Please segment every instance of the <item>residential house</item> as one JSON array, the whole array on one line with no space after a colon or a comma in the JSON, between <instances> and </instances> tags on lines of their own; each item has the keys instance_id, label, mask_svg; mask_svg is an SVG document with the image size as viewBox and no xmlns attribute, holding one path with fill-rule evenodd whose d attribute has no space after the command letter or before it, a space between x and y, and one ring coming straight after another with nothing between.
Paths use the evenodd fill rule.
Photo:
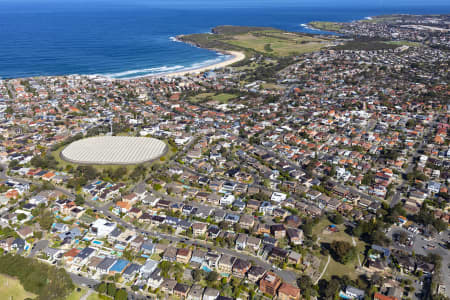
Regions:
<instances>
[{"instance_id":1,"label":"residential house","mask_svg":"<svg viewBox=\"0 0 450 300\"><path fill-rule=\"evenodd\" d=\"M177 257L177 248L170 246L164 251L164 253L162 259L165 260L172 262L176 261Z\"/></svg>"},{"instance_id":2,"label":"residential house","mask_svg":"<svg viewBox=\"0 0 450 300\"><path fill-rule=\"evenodd\" d=\"M278 299L283 300L299 300L300 298L300 289L288 283L282 283L278 290Z\"/></svg>"},{"instance_id":3,"label":"residential house","mask_svg":"<svg viewBox=\"0 0 450 300\"><path fill-rule=\"evenodd\" d=\"M295 245L301 245L303 242L303 231L299 229L292 228L288 228L286 231L288 237L290 242L291 243Z\"/></svg>"},{"instance_id":4,"label":"residential house","mask_svg":"<svg viewBox=\"0 0 450 300\"><path fill-rule=\"evenodd\" d=\"M96 252L94 248L86 247L80 251L74 259L74 263L80 265L84 265L87 263L91 256L93 256L95 253Z\"/></svg>"},{"instance_id":5,"label":"residential house","mask_svg":"<svg viewBox=\"0 0 450 300\"><path fill-rule=\"evenodd\" d=\"M283 239L286 235L286 230L283 224L275 224L270 227L271 233L276 239Z\"/></svg>"},{"instance_id":6,"label":"residential house","mask_svg":"<svg viewBox=\"0 0 450 300\"><path fill-rule=\"evenodd\" d=\"M185 264L189 263L192 254L192 250L187 248L180 248L182 249L178 249L176 257L177 262L179 262Z\"/></svg>"},{"instance_id":7,"label":"residential house","mask_svg":"<svg viewBox=\"0 0 450 300\"><path fill-rule=\"evenodd\" d=\"M219 295L219 291L218 290L213 288L207 287L204 292L202 300L216 300ZM383 300L382 298L381 300Z\"/></svg>"},{"instance_id":8,"label":"residential house","mask_svg":"<svg viewBox=\"0 0 450 300\"><path fill-rule=\"evenodd\" d=\"M189 300L202 300L203 296L203 294L204 288L200 285L198 285L194 284L190 289L187 298Z\"/></svg>"},{"instance_id":9,"label":"residential house","mask_svg":"<svg viewBox=\"0 0 450 300\"><path fill-rule=\"evenodd\" d=\"M206 253L205 251L198 249L194 249L192 252L191 261L190 259L191 264L193 263L197 263L200 265L202 265L205 259Z\"/></svg>"},{"instance_id":10,"label":"residential house","mask_svg":"<svg viewBox=\"0 0 450 300\"><path fill-rule=\"evenodd\" d=\"M143 264L139 271L139 272L142 277L147 278L157 269L159 262L148 258L144 265Z\"/></svg>"},{"instance_id":11,"label":"residential house","mask_svg":"<svg viewBox=\"0 0 450 300\"><path fill-rule=\"evenodd\" d=\"M272 272L268 272L263 275L263 276L260 281L259 286L261 292L269 295L273 297L275 296L277 291L281 284L282 283L280 277L274 273Z\"/></svg>"},{"instance_id":12,"label":"residential house","mask_svg":"<svg viewBox=\"0 0 450 300\"><path fill-rule=\"evenodd\" d=\"M133 263L132 263L125 269L122 275L126 280L131 280L139 273L141 266L141 265Z\"/></svg>"},{"instance_id":13,"label":"residential house","mask_svg":"<svg viewBox=\"0 0 450 300\"><path fill-rule=\"evenodd\" d=\"M252 229L255 223L255 220L253 216L245 214L241 216L239 223L240 227L245 229L250 230Z\"/></svg>"},{"instance_id":14,"label":"residential house","mask_svg":"<svg viewBox=\"0 0 450 300\"><path fill-rule=\"evenodd\" d=\"M261 239L256 237L250 236L247 239L246 243L247 245L247 249L257 252L259 249L261 245Z\"/></svg>"},{"instance_id":15,"label":"residential house","mask_svg":"<svg viewBox=\"0 0 450 300\"><path fill-rule=\"evenodd\" d=\"M301 254L298 253L294 251L290 251L287 258L289 264L293 264L295 265L299 263L300 263L301 259Z\"/></svg>"},{"instance_id":16,"label":"residential house","mask_svg":"<svg viewBox=\"0 0 450 300\"><path fill-rule=\"evenodd\" d=\"M217 268L220 273L224 273L231 274L233 265L236 258L226 254L223 254L220 258L217 265Z\"/></svg>"},{"instance_id":17,"label":"residential house","mask_svg":"<svg viewBox=\"0 0 450 300\"><path fill-rule=\"evenodd\" d=\"M130 262L128 260L122 259L118 259L112 267L110 268L109 273L113 275L116 274L122 274L126 268L130 265Z\"/></svg>"},{"instance_id":18,"label":"residential house","mask_svg":"<svg viewBox=\"0 0 450 300\"><path fill-rule=\"evenodd\" d=\"M207 225L208 224L204 223L197 222L192 224L193 236L195 237L206 236L207 226Z\"/></svg>"},{"instance_id":19,"label":"residential house","mask_svg":"<svg viewBox=\"0 0 450 300\"><path fill-rule=\"evenodd\" d=\"M171 295L174 293L174 289L177 284L177 281L172 279L164 279L164 280L161 286L161 291L167 294Z\"/></svg>"},{"instance_id":20,"label":"residential house","mask_svg":"<svg viewBox=\"0 0 450 300\"><path fill-rule=\"evenodd\" d=\"M164 279L159 273L161 272L155 272L151 274L147 280L148 285L153 289L157 289L163 284L164 280Z\"/></svg>"},{"instance_id":21,"label":"residential house","mask_svg":"<svg viewBox=\"0 0 450 300\"><path fill-rule=\"evenodd\" d=\"M251 282L255 283L257 282L262 278L266 271L263 267L255 266L251 266L247 273L248 278Z\"/></svg>"},{"instance_id":22,"label":"residential house","mask_svg":"<svg viewBox=\"0 0 450 300\"><path fill-rule=\"evenodd\" d=\"M241 250L245 249L247 245L247 241L248 235L243 233L239 233L237 238L235 242L235 246L237 250Z\"/></svg>"},{"instance_id":23,"label":"residential house","mask_svg":"<svg viewBox=\"0 0 450 300\"><path fill-rule=\"evenodd\" d=\"M140 248L140 250L144 253L142 254L151 255L155 253L156 246L150 241L147 240L143 242Z\"/></svg>"},{"instance_id":24,"label":"residential house","mask_svg":"<svg viewBox=\"0 0 450 300\"><path fill-rule=\"evenodd\" d=\"M96 270L101 274L109 274L111 268L116 262L117 261L116 258L109 257L105 257L102 262L97 265Z\"/></svg>"},{"instance_id":25,"label":"residential house","mask_svg":"<svg viewBox=\"0 0 450 300\"><path fill-rule=\"evenodd\" d=\"M251 263L249 261L238 258L237 258L234 263L233 265L232 272L233 276L240 278L244 278L247 272L250 268L251 267Z\"/></svg>"},{"instance_id":26,"label":"residential house","mask_svg":"<svg viewBox=\"0 0 450 300\"><path fill-rule=\"evenodd\" d=\"M173 293L174 295L179 297L183 299L184 298L186 298L190 289L190 288L188 285L180 283L177 283L173 289Z\"/></svg>"}]
</instances>

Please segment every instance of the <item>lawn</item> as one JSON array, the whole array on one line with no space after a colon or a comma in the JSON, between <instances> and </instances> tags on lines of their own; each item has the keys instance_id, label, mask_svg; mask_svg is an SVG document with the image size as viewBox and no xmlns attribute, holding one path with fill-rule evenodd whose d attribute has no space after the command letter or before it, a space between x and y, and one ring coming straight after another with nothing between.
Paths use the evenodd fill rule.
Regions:
<instances>
[{"instance_id":1,"label":"lawn","mask_svg":"<svg viewBox=\"0 0 450 300\"><path fill-rule=\"evenodd\" d=\"M339 232L334 232L328 233L323 230L329 226L327 225L333 224L327 219L322 219L313 229L313 234L317 236L319 240L319 244L324 243L330 243L334 241L345 241L353 245L352 238L350 235L345 232L345 225L337 225ZM329 279L334 275L340 276L347 275L351 278L356 278L357 276L355 270L359 263L357 258L345 265L342 264L332 259L331 259L326 272L322 278ZM365 243L355 238L356 248L361 261L362 262L364 258ZM322 261L321 266L321 270L325 265L327 257L319 254Z\"/></svg>"},{"instance_id":2,"label":"lawn","mask_svg":"<svg viewBox=\"0 0 450 300\"><path fill-rule=\"evenodd\" d=\"M416 42L404 41L386 41L385 43L389 44L402 46L417 47L424 47L424 45L420 43Z\"/></svg>"},{"instance_id":3,"label":"lawn","mask_svg":"<svg viewBox=\"0 0 450 300\"><path fill-rule=\"evenodd\" d=\"M86 299L89 300L106 300L113 299L105 295L100 295L97 293L93 293Z\"/></svg>"},{"instance_id":4,"label":"lawn","mask_svg":"<svg viewBox=\"0 0 450 300\"><path fill-rule=\"evenodd\" d=\"M309 22L311 23L307 24L314 28L327 31L338 31L342 28L342 24L341 24L334 22L315 21L313 22Z\"/></svg>"},{"instance_id":5,"label":"lawn","mask_svg":"<svg viewBox=\"0 0 450 300\"><path fill-rule=\"evenodd\" d=\"M221 103L227 103L232 99L236 98L237 96L238 95L227 93L220 93L216 95L215 93L202 93L195 96L189 98L189 100L193 103L199 103L211 100L220 102Z\"/></svg>"},{"instance_id":6,"label":"lawn","mask_svg":"<svg viewBox=\"0 0 450 300\"><path fill-rule=\"evenodd\" d=\"M305 53L312 52L319 50L327 45L328 40L308 36L304 36L292 33L277 31L264 31L260 32L251 32L244 34L235 36L231 39L226 41L229 43L241 47L254 50L258 52L280 57L293 55L297 55Z\"/></svg>"},{"instance_id":7,"label":"lawn","mask_svg":"<svg viewBox=\"0 0 450 300\"><path fill-rule=\"evenodd\" d=\"M22 300L28 298L35 298L36 296L35 294L25 291L20 283L20 281L14 278L1 274L0 275L0 299L7 299Z\"/></svg>"},{"instance_id":8,"label":"lawn","mask_svg":"<svg viewBox=\"0 0 450 300\"><path fill-rule=\"evenodd\" d=\"M73 292L65 299L68 300L77 300L81 299L82 296L86 294L87 290L84 288L80 288L80 291L78 291L78 288L75 288Z\"/></svg>"}]
</instances>

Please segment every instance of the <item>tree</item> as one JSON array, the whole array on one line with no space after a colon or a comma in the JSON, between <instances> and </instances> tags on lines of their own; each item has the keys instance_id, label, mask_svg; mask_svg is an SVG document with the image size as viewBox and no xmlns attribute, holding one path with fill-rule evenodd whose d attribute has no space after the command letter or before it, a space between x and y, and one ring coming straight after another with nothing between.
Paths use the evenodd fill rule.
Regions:
<instances>
[{"instance_id":1,"label":"tree","mask_svg":"<svg viewBox=\"0 0 450 300\"><path fill-rule=\"evenodd\" d=\"M123 289L118 289L116 293L114 299L117 300L127 300L128 296L127 291Z\"/></svg>"},{"instance_id":2,"label":"tree","mask_svg":"<svg viewBox=\"0 0 450 300\"><path fill-rule=\"evenodd\" d=\"M200 269L195 269L192 271L192 275L195 282L198 282L202 280L204 276L205 271Z\"/></svg>"},{"instance_id":3,"label":"tree","mask_svg":"<svg viewBox=\"0 0 450 300\"><path fill-rule=\"evenodd\" d=\"M213 271L212 271L208 273L206 277L206 281L210 283L217 281L219 277L219 274L217 272Z\"/></svg>"},{"instance_id":4,"label":"tree","mask_svg":"<svg viewBox=\"0 0 450 300\"><path fill-rule=\"evenodd\" d=\"M334 258L339 262L343 264L345 264L354 259L356 255L356 248L354 247L349 243L345 241L333 241L330 246L330 248L332 251Z\"/></svg>"},{"instance_id":5,"label":"tree","mask_svg":"<svg viewBox=\"0 0 450 300\"><path fill-rule=\"evenodd\" d=\"M330 215L329 219L335 224L339 224L338 225L343 223L344 221L344 217L340 214L339 213L335 213L335 214Z\"/></svg>"},{"instance_id":6,"label":"tree","mask_svg":"<svg viewBox=\"0 0 450 300\"><path fill-rule=\"evenodd\" d=\"M312 279L307 275L303 275L297 280L297 284L300 289L302 294L305 298L309 298L311 294L313 285Z\"/></svg>"},{"instance_id":7,"label":"tree","mask_svg":"<svg viewBox=\"0 0 450 300\"><path fill-rule=\"evenodd\" d=\"M116 293L116 287L114 283L108 283L107 286L107 295L113 297L115 297Z\"/></svg>"},{"instance_id":8,"label":"tree","mask_svg":"<svg viewBox=\"0 0 450 300\"><path fill-rule=\"evenodd\" d=\"M164 261L160 262L160 263L158 267L161 269L161 275L166 278L170 277L169 276L169 273L172 267L172 264L168 261Z\"/></svg>"},{"instance_id":9,"label":"tree","mask_svg":"<svg viewBox=\"0 0 450 300\"><path fill-rule=\"evenodd\" d=\"M17 219L20 221L21 221L27 218L27 216L23 213L21 213L17 215Z\"/></svg>"},{"instance_id":10,"label":"tree","mask_svg":"<svg viewBox=\"0 0 450 300\"><path fill-rule=\"evenodd\" d=\"M82 206L85 202L84 198L81 194L77 194L75 198L75 204L79 206Z\"/></svg>"},{"instance_id":11,"label":"tree","mask_svg":"<svg viewBox=\"0 0 450 300\"><path fill-rule=\"evenodd\" d=\"M302 229L305 235L309 237L313 236L312 235L312 232L313 226L311 222L306 222L306 223L302 225Z\"/></svg>"},{"instance_id":12,"label":"tree","mask_svg":"<svg viewBox=\"0 0 450 300\"><path fill-rule=\"evenodd\" d=\"M47 230L47 231L50 230L53 223L54 218L53 214L49 211L47 210L43 210L41 214L39 216L39 223L42 229Z\"/></svg>"},{"instance_id":13,"label":"tree","mask_svg":"<svg viewBox=\"0 0 450 300\"><path fill-rule=\"evenodd\" d=\"M107 286L105 282L102 282L96 286L96 291L101 294L105 294L107 289Z\"/></svg>"}]
</instances>

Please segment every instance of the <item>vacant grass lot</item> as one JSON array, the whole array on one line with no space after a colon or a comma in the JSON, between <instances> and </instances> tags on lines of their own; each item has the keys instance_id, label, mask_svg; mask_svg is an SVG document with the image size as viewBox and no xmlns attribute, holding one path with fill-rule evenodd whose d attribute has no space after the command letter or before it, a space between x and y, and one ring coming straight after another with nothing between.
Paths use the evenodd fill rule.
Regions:
<instances>
[{"instance_id":1,"label":"vacant grass lot","mask_svg":"<svg viewBox=\"0 0 450 300\"><path fill-rule=\"evenodd\" d=\"M78 291L78 288L75 288L73 292L65 299L68 300L78 300L82 298L87 292L88 291L84 288L80 288L80 291Z\"/></svg>"},{"instance_id":2,"label":"vacant grass lot","mask_svg":"<svg viewBox=\"0 0 450 300\"><path fill-rule=\"evenodd\" d=\"M328 219L324 219L317 224L313 229L313 233L318 237L319 244L326 243L330 243L334 241L345 241L353 245L352 238L350 235L345 232L345 225L337 225L339 232L330 232L324 231L331 223ZM334 275L340 276L347 275L354 280L358 275L355 271L356 267L359 266L359 261L355 256L355 259L347 264L344 265L336 261L332 257L331 259L326 272L322 278L329 279ZM362 262L364 258L365 243L355 238L356 248L361 261ZM318 254L322 261L321 266L321 271L323 268L327 260L327 257L320 254Z\"/></svg>"},{"instance_id":3,"label":"vacant grass lot","mask_svg":"<svg viewBox=\"0 0 450 300\"><path fill-rule=\"evenodd\" d=\"M215 93L202 93L188 99L193 103L198 103L207 101L212 100L217 101L221 103L227 103L232 99L236 98L238 96L234 94L225 93L221 93L216 95Z\"/></svg>"},{"instance_id":4,"label":"vacant grass lot","mask_svg":"<svg viewBox=\"0 0 450 300\"><path fill-rule=\"evenodd\" d=\"M22 300L27 298L31 298L32 299L36 297L36 295L32 293L25 291L21 284L20 285L20 281L12 277L7 276L2 274L0 274L0 299L7 299Z\"/></svg>"},{"instance_id":5,"label":"vacant grass lot","mask_svg":"<svg viewBox=\"0 0 450 300\"><path fill-rule=\"evenodd\" d=\"M263 31L261 32L252 32L235 36L231 39L226 41L230 44L249 49L252 49L258 52L266 54L280 57L292 55L297 55L305 53L312 52L319 50L327 45L327 40L307 36L303 36L292 33L277 31Z\"/></svg>"},{"instance_id":6,"label":"vacant grass lot","mask_svg":"<svg viewBox=\"0 0 450 300\"><path fill-rule=\"evenodd\" d=\"M86 299L89 300L107 300L112 299L112 298L105 295L101 295L97 293L93 293Z\"/></svg>"}]
</instances>

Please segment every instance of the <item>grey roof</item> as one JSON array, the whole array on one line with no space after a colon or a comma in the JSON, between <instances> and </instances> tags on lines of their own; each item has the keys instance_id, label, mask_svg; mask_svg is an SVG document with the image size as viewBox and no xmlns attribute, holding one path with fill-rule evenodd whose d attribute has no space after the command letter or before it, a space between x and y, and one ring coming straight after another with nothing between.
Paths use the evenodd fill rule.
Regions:
<instances>
[{"instance_id":1,"label":"grey roof","mask_svg":"<svg viewBox=\"0 0 450 300\"><path fill-rule=\"evenodd\" d=\"M349 292L358 296L362 296L361 297L365 295L365 292L362 290L351 286L347 286L346 288L346 292Z\"/></svg>"},{"instance_id":2,"label":"grey roof","mask_svg":"<svg viewBox=\"0 0 450 300\"><path fill-rule=\"evenodd\" d=\"M129 265L125 270L123 274L126 275L132 275L140 270L141 266L141 265L133 263L134 264Z\"/></svg>"},{"instance_id":3,"label":"grey roof","mask_svg":"<svg viewBox=\"0 0 450 300\"><path fill-rule=\"evenodd\" d=\"M120 227L116 227L108 236L108 237L112 237L114 238L119 236L122 232L119 228Z\"/></svg>"},{"instance_id":4,"label":"grey roof","mask_svg":"<svg viewBox=\"0 0 450 300\"><path fill-rule=\"evenodd\" d=\"M79 258L84 259L88 257L93 253L94 253L95 250L93 248L87 247L85 248L79 253L78 254L76 257Z\"/></svg>"},{"instance_id":5,"label":"grey roof","mask_svg":"<svg viewBox=\"0 0 450 300\"><path fill-rule=\"evenodd\" d=\"M116 260L115 258L106 257L99 265L98 263L97 269L103 270L107 271L108 270L112 267L113 264L115 264Z\"/></svg>"},{"instance_id":6,"label":"grey roof","mask_svg":"<svg viewBox=\"0 0 450 300\"><path fill-rule=\"evenodd\" d=\"M81 236L81 230L80 232L79 228L76 227L64 233L59 234L58 237L62 240L66 239L67 238L74 239L79 236Z\"/></svg>"},{"instance_id":7,"label":"grey roof","mask_svg":"<svg viewBox=\"0 0 450 300\"><path fill-rule=\"evenodd\" d=\"M59 249L48 247L43 250L43 253L49 256L53 256L60 252L61 250Z\"/></svg>"}]
</instances>

